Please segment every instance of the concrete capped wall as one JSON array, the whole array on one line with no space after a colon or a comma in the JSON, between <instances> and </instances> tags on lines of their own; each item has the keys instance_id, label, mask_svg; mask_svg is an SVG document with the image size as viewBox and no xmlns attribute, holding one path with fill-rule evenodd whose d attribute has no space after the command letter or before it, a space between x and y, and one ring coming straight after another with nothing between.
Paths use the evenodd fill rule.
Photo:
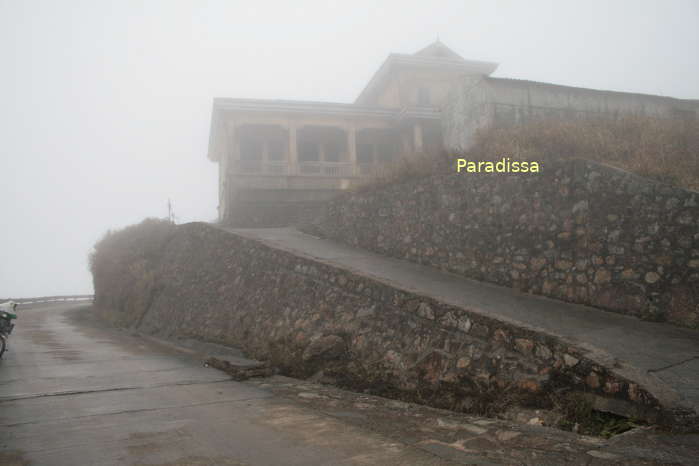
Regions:
<instances>
[{"instance_id":1,"label":"concrete capped wall","mask_svg":"<svg viewBox=\"0 0 699 466\"><path fill-rule=\"evenodd\" d=\"M315 233L383 254L406 259L480 280L513 287L522 291L598 307L652 320L662 320L689 327L699 327L699 193L663 185L608 166L582 160L545 164L539 174L448 174L341 196L328 204L323 214L312 226Z\"/></svg>"},{"instance_id":2,"label":"concrete capped wall","mask_svg":"<svg viewBox=\"0 0 699 466\"><path fill-rule=\"evenodd\" d=\"M445 146L454 149L466 149L473 144L476 132L479 128L520 124L533 119L550 118L615 118L624 114L629 114L668 118L699 118L699 101L675 99L668 97L587 89L521 80L485 77L466 77L453 87L442 113L442 122Z\"/></svg>"}]
</instances>

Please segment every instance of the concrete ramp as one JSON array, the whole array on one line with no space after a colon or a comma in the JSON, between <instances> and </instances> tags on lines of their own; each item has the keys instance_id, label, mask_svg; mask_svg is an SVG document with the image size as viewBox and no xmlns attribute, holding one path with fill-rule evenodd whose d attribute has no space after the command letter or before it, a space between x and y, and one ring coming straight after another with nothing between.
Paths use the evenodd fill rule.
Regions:
<instances>
[{"instance_id":1,"label":"concrete ramp","mask_svg":"<svg viewBox=\"0 0 699 466\"><path fill-rule=\"evenodd\" d=\"M232 234L312 261L375 281L392 288L430 299L465 311L472 315L493 319L568 348L555 369L581 368L583 360L592 362L596 367L581 369L571 378L593 397L597 408L628 415L634 414L632 406L637 402L652 406L657 412L670 413L674 424L695 425L699 409L699 331L681 328L667 324L641 321L634 318L585 306L570 304L537 296L522 294L510 289L467 279L428 267L379 255L328 240L317 238L290 228L275 229L226 229ZM487 338L510 338L509 344L516 351L539 355L540 347L531 344L528 338L504 336L496 332ZM604 370L611 375L605 379L597 375ZM428 310L422 317L436 319Z\"/></svg>"}]
</instances>

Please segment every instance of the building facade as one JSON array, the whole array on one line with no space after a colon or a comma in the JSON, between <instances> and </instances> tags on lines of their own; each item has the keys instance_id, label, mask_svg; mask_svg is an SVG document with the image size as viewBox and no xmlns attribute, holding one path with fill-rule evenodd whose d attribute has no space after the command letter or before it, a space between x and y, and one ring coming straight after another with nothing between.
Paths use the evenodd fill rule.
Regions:
<instances>
[{"instance_id":1,"label":"building facade","mask_svg":"<svg viewBox=\"0 0 699 466\"><path fill-rule=\"evenodd\" d=\"M375 171L381 165L413 153L432 153L444 149L467 148L479 128L497 124L521 123L529 118L554 115L614 113L623 112L696 118L699 111L698 101L685 101L664 97L601 91L489 77L498 68L496 63L466 60L438 41L413 54L390 54L352 104L300 101L216 98L213 105L208 157L219 164L219 221L238 226L274 226L292 223L306 212Z\"/></svg>"}]
</instances>

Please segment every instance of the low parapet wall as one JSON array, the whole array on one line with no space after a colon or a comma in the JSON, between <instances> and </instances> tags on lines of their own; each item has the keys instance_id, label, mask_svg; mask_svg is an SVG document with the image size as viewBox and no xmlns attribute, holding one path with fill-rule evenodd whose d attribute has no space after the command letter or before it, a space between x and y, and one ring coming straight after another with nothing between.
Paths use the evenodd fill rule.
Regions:
<instances>
[{"instance_id":1,"label":"low parapet wall","mask_svg":"<svg viewBox=\"0 0 699 466\"><path fill-rule=\"evenodd\" d=\"M13 301L19 304L46 303L52 302L75 301L89 301L93 299L93 295L62 295L58 296L50 296L27 298L13 298L5 300L0 300L0 303L7 301Z\"/></svg>"},{"instance_id":2,"label":"low parapet wall","mask_svg":"<svg viewBox=\"0 0 699 466\"><path fill-rule=\"evenodd\" d=\"M477 130L489 127L505 127L543 119L615 119L625 115L633 115L691 121L699 120L699 101L679 99L669 97L581 88L514 79L474 76L467 76L452 88L441 115L445 147L467 149L476 141Z\"/></svg>"},{"instance_id":3,"label":"low parapet wall","mask_svg":"<svg viewBox=\"0 0 699 466\"><path fill-rule=\"evenodd\" d=\"M406 259L472 278L572 302L591 305L651 320L665 321L688 327L699 327L699 193L663 185L614 168L582 160L574 160L555 164L543 165L539 174L517 174L455 173L348 194L329 203L324 212L309 229L316 234L391 256Z\"/></svg>"},{"instance_id":4,"label":"low parapet wall","mask_svg":"<svg viewBox=\"0 0 699 466\"><path fill-rule=\"evenodd\" d=\"M632 406L636 416L656 421L676 422L677 417L692 414L667 411L644 387L587 358L585 351L552 337L407 291L367 277L198 222L177 227L157 258L133 264L115 260L95 276L96 306L106 317L115 322L165 337L195 338L240 347L257 359L269 360L289 376L317 376L339 384L415 400L435 406L473 412L493 412L519 400L537 404L558 389L582 391ZM126 273L143 286L121 287L114 285Z\"/></svg>"}]
</instances>

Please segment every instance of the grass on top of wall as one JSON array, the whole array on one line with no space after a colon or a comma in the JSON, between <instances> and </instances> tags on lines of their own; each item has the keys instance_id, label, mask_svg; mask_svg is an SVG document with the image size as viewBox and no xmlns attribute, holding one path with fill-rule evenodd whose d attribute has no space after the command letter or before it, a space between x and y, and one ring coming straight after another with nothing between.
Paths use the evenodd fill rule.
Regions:
<instances>
[{"instance_id":1,"label":"grass on top of wall","mask_svg":"<svg viewBox=\"0 0 699 466\"><path fill-rule=\"evenodd\" d=\"M138 321L144 314L148 307L148 302L157 284L155 270L162 258L162 251L174 234L176 229L175 225L168 221L155 218L148 218L139 223L119 230L107 232L95 245L93 250L89 255L89 268L92 273L95 292L95 304L99 309L120 311L115 313L109 313L110 318L115 324L128 326Z\"/></svg>"},{"instance_id":2,"label":"grass on top of wall","mask_svg":"<svg viewBox=\"0 0 699 466\"><path fill-rule=\"evenodd\" d=\"M89 255L89 267L94 277L106 270L110 272L112 266L116 264L130 264L135 260L157 260L161 249L165 243L174 233L175 225L167 220L155 218L146 218L140 223L128 226L119 230L110 230L96 243Z\"/></svg>"},{"instance_id":3,"label":"grass on top of wall","mask_svg":"<svg viewBox=\"0 0 699 466\"><path fill-rule=\"evenodd\" d=\"M449 154L446 152L441 152L437 154L420 153L405 155L400 157L396 160L376 166L373 172L368 176L360 180L357 184L353 186L353 191L362 191L369 190L396 183L407 182L413 180L417 180L428 176L448 173L454 171L456 166L454 160L457 156Z\"/></svg>"},{"instance_id":4,"label":"grass on top of wall","mask_svg":"<svg viewBox=\"0 0 699 466\"><path fill-rule=\"evenodd\" d=\"M545 119L505 128L492 128L480 131L472 148L461 154L442 154L438 156L423 154L407 157L382 168L358 186L359 190L369 189L396 182L402 182L436 174L455 173L455 158L463 158L473 161L497 161L509 156L512 160L528 160L543 163L568 159L586 159L603 163L671 185L693 190L699 190L699 121L688 121L627 115L614 119L577 119L573 120Z\"/></svg>"}]
</instances>

